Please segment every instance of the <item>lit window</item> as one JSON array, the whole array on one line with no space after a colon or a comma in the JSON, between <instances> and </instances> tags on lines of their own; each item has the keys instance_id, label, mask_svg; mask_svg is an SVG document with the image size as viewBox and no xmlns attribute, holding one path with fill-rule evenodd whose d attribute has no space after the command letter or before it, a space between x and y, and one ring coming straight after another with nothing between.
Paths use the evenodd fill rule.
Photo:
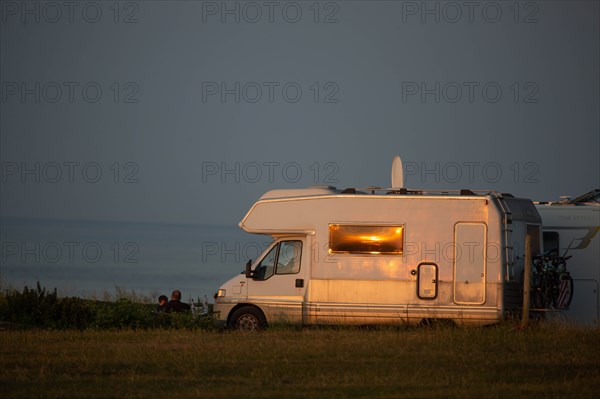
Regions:
<instances>
[{"instance_id":1,"label":"lit window","mask_svg":"<svg viewBox=\"0 0 600 399\"><path fill-rule=\"evenodd\" d=\"M402 254L403 248L403 235L404 227L400 225L359 225L329 224L329 253L347 253L370 254Z\"/></svg>"}]
</instances>

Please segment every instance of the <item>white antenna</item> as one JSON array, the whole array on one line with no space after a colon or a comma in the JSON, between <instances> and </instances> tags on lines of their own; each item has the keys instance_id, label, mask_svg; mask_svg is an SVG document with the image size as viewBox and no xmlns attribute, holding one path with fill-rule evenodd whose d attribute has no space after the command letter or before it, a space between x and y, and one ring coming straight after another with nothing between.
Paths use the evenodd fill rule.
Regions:
<instances>
[{"instance_id":1,"label":"white antenna","mask_svg":"<svg viewBox=\"0 0 600 399\"><path fill-rule=\"evenodd\" d=\"M399 155L394 157L392 164L391 181L392 179L392 189L396 190L404 187L403 168L402 162Z\"/></svg>"}]
</instances>

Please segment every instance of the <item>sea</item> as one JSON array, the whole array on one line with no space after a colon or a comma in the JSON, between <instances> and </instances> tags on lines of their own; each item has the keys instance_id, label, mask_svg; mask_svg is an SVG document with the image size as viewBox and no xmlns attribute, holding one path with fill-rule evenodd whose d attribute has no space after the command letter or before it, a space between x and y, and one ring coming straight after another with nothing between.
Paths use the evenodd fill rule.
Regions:
<instances>
[{"instance_id":1,"label":"sea","mask_svg":"<svg viewBox=\"0 0 600 399\"><path fill-rule=\"evenodd\" d=\"M56 288L60 295L102 299L126 296L155 300L161 293L169 296L174 289L181 290L183 300L203 300L205 295L211 303L214 294L222 283L242 272L248 259L256 259L269 244L270 237L245 233L236 226L94 221L29 219L25 218L1 218L0 223L0 290L36 287L37 283L49 290Z\"/></svg>"}]
</instances>

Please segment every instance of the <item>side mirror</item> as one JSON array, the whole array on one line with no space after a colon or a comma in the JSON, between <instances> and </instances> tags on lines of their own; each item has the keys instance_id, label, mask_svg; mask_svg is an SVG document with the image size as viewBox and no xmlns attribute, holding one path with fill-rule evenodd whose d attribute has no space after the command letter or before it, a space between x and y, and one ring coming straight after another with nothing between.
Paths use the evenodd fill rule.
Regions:
<instances>
[{"instance_id":1,"label":"side mirror","mask_svg":"<svg viewBox=\"0 0 600 399\"><path fill-rule=\"evenodd\" d=\"M246 264L245 274L247 278L251 278L252 276L251 266L252 264L252 260L248 260L248 262Z\"/></svg>"}]
</instances>

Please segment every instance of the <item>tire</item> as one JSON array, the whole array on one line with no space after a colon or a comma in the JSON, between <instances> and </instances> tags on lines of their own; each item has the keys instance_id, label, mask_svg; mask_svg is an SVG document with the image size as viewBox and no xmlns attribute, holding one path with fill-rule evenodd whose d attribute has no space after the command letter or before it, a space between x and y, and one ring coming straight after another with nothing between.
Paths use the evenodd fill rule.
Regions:
<instances>
[{"instance_id":1,"label":"tire","mask_svg":"<svg viewBox=\"0 0 600 399\"><path fill-rule=\"evenodd\" d=\"M543 277L537 274L532 277L532 284L530 290L531 294L531 298L530 303L534 309L542 309L546 308L545 291L545 287Z\"/></svg>"},{"instance_id":2,"label":"tire","mask_svg":"<svg viewBox=\"0 0 600 399\"><path fill-rule=\"evenodd\" d=\"M559 280L559 291L557 301L557 307L560 309L568 309L572 301L574 288L573 284L573 280L571 276L567 274L568 275L562 275Z\"/></svg>"},{"instance_id":3,"label":"tire","mask_svg":"<svg viewBox=\"0 0 600 399\"><path fill-rule=\"evenodd\" d=\"M540 274L536 273L532 269L532 273L530 287L530 309L542 309L545 307L545 303L542 286L542 278ZM520 288L521 296L523 295L524 285L524 271L522 271L520 275Z\"/></svg>"},{"instance_id":4,"label":"tire","mask_svg":"<svg viewBox=\"0 0 600 399\"><path fill-rule=\"evenodd\" d=\"M555 280L553 274L548 274L544 276L543 275L540 287L542 306L543 309L547 309L556 308L556 300L558 295Z\"/></svg>"},{"instance_id":5,"label":"tire","mask_svg":"<svg viewBox=\"0 0 600 399\"><path fill-rule=\"evenodd\" d=\"M236 310L232 315L230 321L230 327L236 330L244 332L252 332L262 330L266 327L266 321L264 316L261 311L256 308L250 306L246 306Z\"/></svg>"}]
</instances>

